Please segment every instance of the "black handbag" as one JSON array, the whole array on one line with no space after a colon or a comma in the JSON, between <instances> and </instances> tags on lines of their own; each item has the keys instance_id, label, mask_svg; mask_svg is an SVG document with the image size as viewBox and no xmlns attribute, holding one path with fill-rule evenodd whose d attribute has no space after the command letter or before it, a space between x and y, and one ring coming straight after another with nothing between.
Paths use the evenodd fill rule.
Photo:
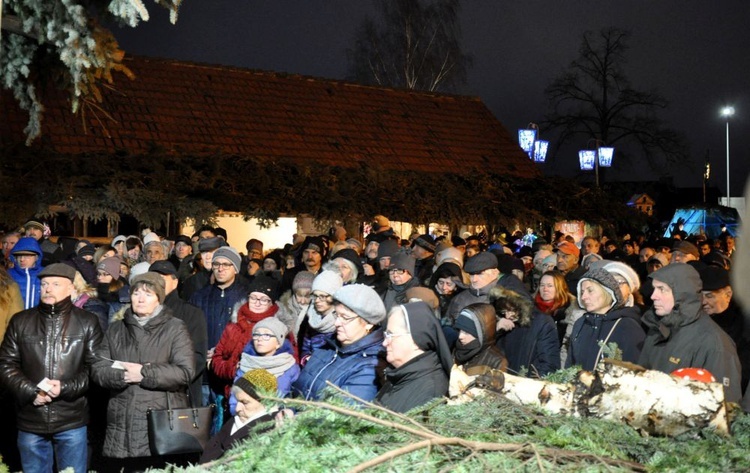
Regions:
<instances>
[{"instance_id":1,"label":"black handbag","mask_svg":"<svg viewBox=\"0 0 750 473\"><path fill-rule=\"evenodd\" d=\"M170 396L167 392L167 410L148 409L147 413L149 444L152 455L169 455L193 453L202 453L209 439L215 405L205 407L195 407L192 399L188 393L190 408L182 408L172 409L169 400Z\"/></svg>"}]
</instances>

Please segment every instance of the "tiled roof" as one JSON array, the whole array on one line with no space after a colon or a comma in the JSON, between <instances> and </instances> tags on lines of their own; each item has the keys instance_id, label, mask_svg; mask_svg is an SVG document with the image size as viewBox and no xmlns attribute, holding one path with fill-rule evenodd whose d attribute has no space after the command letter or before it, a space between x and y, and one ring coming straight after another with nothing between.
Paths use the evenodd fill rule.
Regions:
<instances>
[{"instance_id":1,"label":"tiled roof","mask_svg":"<svg viewBox=\"0 0 750 473\"><path fill-rule=\"evenodd\" d=\"M98 113L106 127L104 131L93 113L86 114L87 130L85 134L80 117L71 116L68 102L63 92L46 98L42 137L33 145L60 154L99 153L125 153L138 155L158 149L171 153L200 155L221 153L264 158L315 161L331 165L352 166L360 162L376 163L386 169L461 173L476 169L520 177L538 176L539 171L518 146L515 140L478 98L425 93L366 86L338 81L228 67L132 56L125 63L137 76L133 82L118 73L114 91L105 91L104 109L115 122ZM27 116L19 111L6 93L0 102L0 138L22 142Z\"/></svg>"}]
</instances>

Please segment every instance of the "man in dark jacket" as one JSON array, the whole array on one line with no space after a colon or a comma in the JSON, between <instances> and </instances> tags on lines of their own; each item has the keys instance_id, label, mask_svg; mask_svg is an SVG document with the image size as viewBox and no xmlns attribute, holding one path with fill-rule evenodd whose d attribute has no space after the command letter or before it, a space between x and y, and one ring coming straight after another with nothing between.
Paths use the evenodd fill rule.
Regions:
<instances>
[{"instance_id":1,"label":"man in dark jacket","mask_svg":"<svg viewBox=\"0 0 750 473\"><path fill-rule=\"evenodd\" d=\"M203 311L206 319L208 352L205 359L211 359L215 348L230 318L236 304L248 297L249 287L243 278L239 277L241 258L238 252L230 247L221 247L213 252L212 259L210 264L215 282L205 287L192 296L189 302ZM210 380L204 375L203 402L205 406L212 400L209 394L208 384ZM214 387L217 394L222 394L224 383L219 381Z\"/></svg>"},{"instance_id":2,"label":"man in dark jacket","mask_svg":"<svg viewBox=\"0 0 750 473\"><path fill-rule=\"evenodd\" d=\"M89 370L95 359L95 352L103 336L96 316L74 306L71 300L75 270L70 266L58 263L50 265L39 274L41 282L41 302L37 307L19 313L12 318L0 349L0 381L17 399L18 445L24 472L51 471L56 459L59 471L72 466L76 472L87 472L87 425L89 416L86 392L89 386Z\"/></svg>"},{"instance_id":3,"label":"man in dark jacket","mask_svg":"<svg viewBox=\"0 0 750 473\"><path fill-rule=\"evenodd\" d=\"M157 261L150 266L149 271L160 274L165 282L165 295L164 305L172 310L173 315L184 322L189 333L193 344L195 356L195 370L190 387L190 395L197 407L202 404L202 379L206 367L207 341L207 328L205 315L201 309L180 299L176 290L179 283L177 271L170 261Z\"/></svg>"},{"instance_id":4,"label":"man in dark jacket","mask_svg":"<svg viewBox=\"0 0 750 473\"><path fill-rule=\"evenodd\" d=\"M412 255L416 258L415 271L415 276L418 280L420 285L425 286L429 284L435 263L435 254L436 246L435 241L431 235L425 234L416 238L412 244Z\"/></svg>"},{"instance_id":5,"label":"man in dark jacket","mask_svg":"<svg viewBox=\"0 0 750 473\"><path fill-rule=\"evenodd\" d=\"M731 339L705 312L701 306L701 294L702 284L699 274L692 266L685 264L670 264L648 275L653 281L654 292L651 297L655 305L644 314L643 323L649 328L638 363L648 369L653 369L669 373L681 368L703 368L709 371L716 379L724 385L726 401L739 402L741 397L741 368L735 346Z\"/></svg>"}]
</instances>

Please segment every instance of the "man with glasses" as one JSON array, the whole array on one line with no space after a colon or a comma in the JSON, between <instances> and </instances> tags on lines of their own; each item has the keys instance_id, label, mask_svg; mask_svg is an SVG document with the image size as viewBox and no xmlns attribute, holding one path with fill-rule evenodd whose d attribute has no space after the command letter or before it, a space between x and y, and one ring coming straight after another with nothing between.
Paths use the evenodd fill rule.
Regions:
<instances>
[{"instance_id":1,"label":"man with glasses","mask_svg":"<svg viewBox=\"0 0 750 473\"><path fill-rule=\"evenodd\" d=\"M397 305L407 303L406 296L406 290L420 285L420 281L415 277L416 258L402 250L391 258L388 270L388 274L390 282L387 290L383 297L383 301L387 312Z\"/></svg>"},{"instance_id":2,"label":"man with glasses","mask_svg":"<svg viewBox=\"0 0 750 473\"><path fill-rule=\"evenodd\" d=\"M216 346L233 312L235 305L242 301L248 294L248 286L243 278L238 277L242 260L236 249L224 246L213 251L212 258L208 265L211 269L211 273L214 281L194 294L188 302L203 310L206 318L208 351L206 355L208 361L212 358ZM203 401L206 406L215 399L215 395L222 394L222 383L213 380L209 370L203 381Z\"/></svg>"}]
</instances>

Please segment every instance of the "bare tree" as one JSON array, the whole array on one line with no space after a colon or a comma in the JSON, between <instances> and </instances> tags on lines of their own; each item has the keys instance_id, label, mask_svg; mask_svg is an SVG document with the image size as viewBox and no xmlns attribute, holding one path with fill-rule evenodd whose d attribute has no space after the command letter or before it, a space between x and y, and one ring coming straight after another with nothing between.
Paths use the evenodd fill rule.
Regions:
<instances>
[{"instance_id":1,"label":"bare tree","mask_svg":"<svg viewBox=\"0 0 750 473\"><path fill-rule=\"evenodd\" d=\"M461 34L458 18L459 0L376 0L380 15L379 22L367 17L356 32L354 48L347 50L351 79L362 83L429 91L451 91L466 81L466 73L472 62L471 57L463 52L461 45Z\"/></svg>"},{"instance_id":2,"label":"bare tree","mask_svg":"<svg viewBox=\"0 0 750 473\"><path fill-rule=\"evenodd\" d=\"M636 147L654 169L658 169L664 164L669 165L685 159L687 154L683 138L679 132L666 128L656 113L668 106L667 100L655 91L646 92L633 89L624 72L628 47L629 32L614 28L607 28L597 33L585 32L578 56L570 65L568 69L548 86L545 93L550 103L550 109L543 128L556 130L560 133L556 143L556 149L573 139L584 144L586 139L597 139L611 146L620 146L630 143ZM618 151L618 156L628 157Z\"/></svg>"}]
</instances>

